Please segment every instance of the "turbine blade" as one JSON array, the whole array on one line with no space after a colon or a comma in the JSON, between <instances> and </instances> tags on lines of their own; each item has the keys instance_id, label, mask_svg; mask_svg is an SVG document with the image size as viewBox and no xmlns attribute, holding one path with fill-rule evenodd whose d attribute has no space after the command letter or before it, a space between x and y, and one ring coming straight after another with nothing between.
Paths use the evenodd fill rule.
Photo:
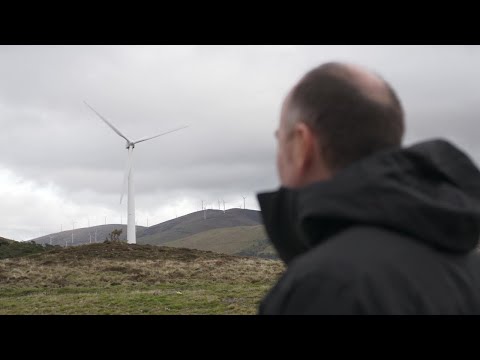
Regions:
<instances>
[{"instance_id":1,"label":"turbine blade","mask_svg":"<svg viewBox=\"0 0 480 360\"><path fill-rule=\"evenodd\" d=\"M127 181L129 177L131 169L132 161L132 155L133 149L129 148L128 149L127 161L126 163L124 177L121 194L120 199L120 204L122 203L123 197L126 191L127 183Z\"/></svg>"},{"instance_id":2,"label":"turbine blade","mask_svg":"<svg viewBox=\"0 0 480 360\"><path fill-rule=\"evenodd\" d=\"M155 138L171 133L188 127L188 125L176 129L165 132L154 136L142 138L133 142L133 144L136 144L145 141Z\"/></svg>"},{"instance_id":3,"label":"turbine blade","mask_svg":"<svg viewBox=\"0 0 480 360\"><path fill-rule=\"evenodd\" d=\"M85 105L87 106L99 117L114 131L128 142L130 142L130 140L125 136L116 128L105 118L89 105L89 104L84 101Z\"/></svg>"}]
</instances>

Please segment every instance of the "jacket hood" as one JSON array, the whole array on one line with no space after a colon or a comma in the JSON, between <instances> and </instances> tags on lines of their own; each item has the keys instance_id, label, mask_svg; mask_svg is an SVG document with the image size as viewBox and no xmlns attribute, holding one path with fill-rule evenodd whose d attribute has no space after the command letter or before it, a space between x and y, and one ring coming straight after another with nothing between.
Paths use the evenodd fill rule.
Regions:
<instances>
[{"instance_id":1,"label":"jacket hood","mask_svg":"<svg viewBox=\"0 0 480 360\"><path fill-rule=\"evenodd\" d=\"M480 172L468 156L446 140L432 140L406 148L392 149L378 153L355 163L338 172L333 178L298 189L281 188L274 192L258 194L264 224L270 239L281 257L286 263L338 232L352 226L361 225L384 227L404 234L444 251L455 252L468 252L477 247L480 233Z\"/></svg>"}]
</instances>

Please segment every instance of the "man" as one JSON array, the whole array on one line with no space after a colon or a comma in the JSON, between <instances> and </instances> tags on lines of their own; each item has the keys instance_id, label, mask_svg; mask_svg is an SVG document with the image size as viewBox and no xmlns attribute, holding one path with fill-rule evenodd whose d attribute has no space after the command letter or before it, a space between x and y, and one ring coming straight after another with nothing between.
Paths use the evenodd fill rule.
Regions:
<instances>
[{"instance_id":1,"label":"man","mask_svg":"<svg viewBox=\"0 0 480 360\"><path fill-rule=\"evenodd\" d=\"M276 133L278 144L277 166L282 186L278 191L258 195L266 230L280 257L287 265L287 271L263 300L259 310L259 314L480 314L480 256L476 250L480 234L480 172L467 155L445 140L427 141L408 148L401 147L404 130L404 113L400 102L392 88L378 76L352 64L328 63L309 72L290 92L283 105L279 128Z\"/></svg>"}]
</instances>

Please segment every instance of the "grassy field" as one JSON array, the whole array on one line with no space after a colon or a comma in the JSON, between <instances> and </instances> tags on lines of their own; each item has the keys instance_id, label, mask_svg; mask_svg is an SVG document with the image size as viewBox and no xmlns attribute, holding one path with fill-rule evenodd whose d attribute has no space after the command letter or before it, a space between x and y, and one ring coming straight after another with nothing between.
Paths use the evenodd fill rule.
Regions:
<instances>
[{"instance_id":1,"label":"grassy field","mask_svg":"<svg viewBox=\"0 0 480 360\"><path fill-rule=\"evenodd\" d=\"M17 258L0 260L0 314L255 314L260 300L284 270L282 262L256 258L238 257L196 250L140 245L130 245L119 243L85 245L63 249L56 249L43 253Z\"/></svg>"}]
</instances>

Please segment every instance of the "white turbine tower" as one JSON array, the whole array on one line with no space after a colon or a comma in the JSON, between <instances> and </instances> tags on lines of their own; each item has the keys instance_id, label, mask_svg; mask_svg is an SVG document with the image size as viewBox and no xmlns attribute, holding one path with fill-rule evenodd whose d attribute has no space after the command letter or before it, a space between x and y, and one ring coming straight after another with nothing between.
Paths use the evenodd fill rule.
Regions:
<instances>
[{"instance_id":1,"label":"white turbine tower","mask_svg":"<svg viewBox=\"0 0 480 360\"><path fill-rule=\"evenodd\" d=\"M74 238L74 234L75 226L76 221L72 221L72 239L71 241L73 247Z\"/></svg>"},{"instance_id":2,"label":"white turbine tower","mask_svg":"<svg viewBox=\"0 0 480 360\"><path fill-rule=\"evenodd\" d=\"M127 160L122 190L120 199L120 203L122 203L125 188L128 179L128 208L127 231L127 242L135 245L136 241L135 203L133 177L133 150L136 144L162 136L172 132L186 128L188 126L183 126L179 128L172 130L153 136L145 137L135 141L130 140L124 135L105 118L101 115L87 103L84 101L85 105L90 108L93 112L109 126L113 131L126 140L126 148L128 152Z\"/></svg>"}]
</instances>

